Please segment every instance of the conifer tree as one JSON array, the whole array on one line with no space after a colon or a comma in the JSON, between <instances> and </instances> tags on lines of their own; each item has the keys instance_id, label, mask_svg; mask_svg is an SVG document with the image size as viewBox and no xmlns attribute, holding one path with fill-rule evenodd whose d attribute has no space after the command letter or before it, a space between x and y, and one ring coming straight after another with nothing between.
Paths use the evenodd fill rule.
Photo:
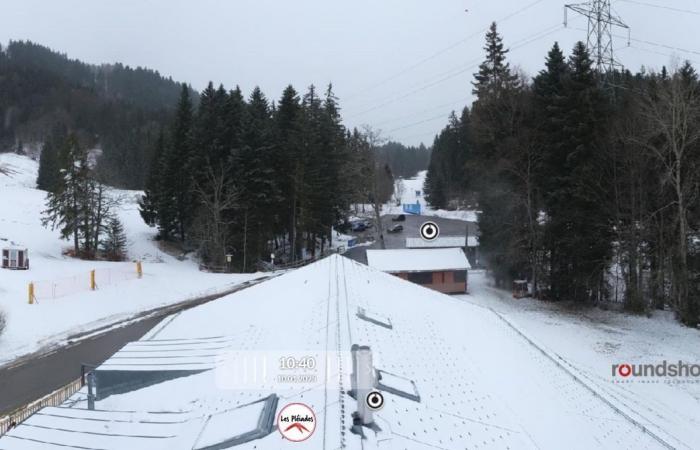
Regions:
<instances>
[{"instance_id":1,"label":"conifer tree","mask_svg":"<svg viewBox=\"0 0 700 450\"><path fill-rule=\"evenodd\" d=\"M492 96L500 96L510 88L516 84L517 78L511 71L509 63L506 62L506 55L509 51L504 48L503 40L497 30L497 25L493 21L486 36L486 45L484 49L486 52L486 58L479 67L479 71L475 76L472 93L479 99L483 99Z\"/></svg>"},{"instance_id":2,"label":"conifer tree","mask_svg":"<svg viewBox=\"0 0 700 450\"><path fill-rule=\"evenodd\" d=\"M547 212L549 217L547 239L556 249L556 257L552 262L553 291L557 297L581 301L591 300L601 292L603 282L602 277L610 255L610 218L600 206L605 196L605 181L602 177L604 151L601 147L606 115L606 100L599 86L588 51L583 43L578 42L569 61L569 71L562 86L561 132L552 137L550 153L547 158L551 167L550 171L555 178L556 190L546 195Z\"/></svg>"},{"instance_id":3,"label":"conifer tree","mask_svg":"<svg viewBox=\"0 0 700 450\"><path fill-rule=\"evenodd\" d=\"M158 217L159 209L162 205L163 172L165 164L164 158L165 146L165 137L162 129L154 145L153 157L147 179L144 194L139 201L139 212L145 223L150 226L154 226L158 224Z\"/></svg>"},{"instance_id":4,"label":"conifer tree","mask_svg":"<svg viewBox=\"0 0 700 450\"><path fill-rule=\"evenodd\" d=\"M478 191L481 213L479 219L481 233L480 247L484 256L493 266L497 285L505 286L509 279L520 276L522 259L517 244L521 239L519 227L524 218L518 217L522 212L518 211L514 176L512 169L513 154L518 148L516 124L522 119L521 103L512 100L522 95L522 85L505 60L507 52L494 22L486 36L486 58L475 77L473 93L478 97L473 104L471 117L474 143L474 160L468 172L478 175L472 187Z\"/></svg>"},{"instance_id":5,"label":"conifer tree","mask_svg":"<svg viewBox=\"0 0 700 450\"><path fill-rule=\"evenodd\" d=\"M81 254L80 238L89 239L91 234L85 233L85 224L90 213L90 189L91 185L90 170L86 151L80 146L75 135L70 135L62 147L60 153L61 167L60 171L61 177L54 190L47 194L47 208L43 213L42 223L46 226L50 224L53 229L59 229L62 238L68 239L72 237L75 255ZM86 244L86 250L89 250L90 244Z\"/></svg>"},{"instance_id":6,"label":"conifer tree","mask_svg":"<svg viewBox=\"0 0 700 450\"><path fill-rule=\"evenodd\" d=\"M289 257L292 261L296 260L300 253L299 226L299 214L300 204L303 204L304 187L304 148L302 140L302 109L299 96L295 89L290 85L284 90L275 115L276 135L276 148L275 169L277 181L280 191L285 194L281 200L280 208L283 223L279 224L281 230L285 231L289 237L290 251Z\"/></svg>"},{"instance_id":7,"label":"conifer tree","mask_svg":"<svg viewBox=\"0 0 700 450\"><path fill-rule=\"evenodd\" d=\"M107 223L105 237L101 241L101 250L106 258L111 261L123 261L126 257L126 252L127 240L122 223L117 217L111 217Z\"/></svg>"},{"instance_id":8,"label":"conifer tree","mask_svg":"<svg viewBox=\"0 0 700 450\"><path fill-rule=\"evenodd\" d=\"M244 255L244 270L248 270L252 267L251 263L256 261L262 256L267 240L270 236L275 219L271 215L271 206L278 202L278 192L275 185L274 173L272 159L274 144L271 113L269 103L260 88L256 87L251 94L243 124L242 146L235 160L236 171L239 182L239 191L243 216L243 228L242 244Z\"/></svg>"},{"instance_id":9,"label":"conifer tree","mask_svg":"<svg viewBox=\"0 0 700 450\"><path fill-rule=\"evenodd\" d=\"M59 127L55 127L44 143L40 157L37 184L38 189L47 191L51 191L55 189L59 182L60 174L59 150L61 146L65 141L66 137L63 129Z\"/></svg>"},{"instance_id":10,"label":"conifer tree","mask_svg":"<svg viewBox=\"0 0 700 450\"><path fill-rule=\"evenodd\" d=\"M161 203L158 208L159 216L159 229L162 237L167 238L176 236L182 241L186 240L188 229L193 219L194 207L193 196L191 188L192 182L192 162L194 153L192 137L193 121L193 109L188 86L183 84L180 99L164 159L165 163L164 168Z\"/></svg>"}]
</instances>

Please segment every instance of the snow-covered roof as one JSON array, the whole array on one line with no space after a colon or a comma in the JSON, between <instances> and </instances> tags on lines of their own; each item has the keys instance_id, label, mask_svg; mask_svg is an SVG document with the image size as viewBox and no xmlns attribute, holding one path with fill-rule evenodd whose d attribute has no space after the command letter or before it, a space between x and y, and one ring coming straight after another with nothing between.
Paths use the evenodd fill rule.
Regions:
<instances>
[{"instance_id":1,"label":"snow-covered roof","mask_svg":"<svg viewBox=\"0 0 700 450\"><path fill-rule=\"evenodd\" d=\"M441 236L431 241L427 241L421 238L410 237L406 239L406 248L442 248L461 247L465 247L465 236ZM474 236L469 236L468 241L468 247L478 247L478 238Z\"/></svg>"},{"instance_id":2,"label":"snow-covered roof","mask_svg":"<svg viewBox=\"0 0 700 450\"><path fill-rule=\"evenodd\" d=\"M0 248L3 250L16 250L27 251L27 248L25 247L20 246L16 245L0 245Z\"/></svg>"},{"instance_id":3,"label":"snow-covered roof","mask_svg":"<svg viewBox=\"0 0 700 450\"><path fill-rule=\"evenodd\" d=\"M51 449L80 448L179 449L224 448L262 450L344 448L350 450L394 448L426 449L481 448L507 449L596 448L605 442L616 448L665 448L651 430L640 426L611 405L601 381L600 393L592 392L589 374L573 375L566 363L549 356L495 312L433 291L336 255L236 293L167 318L155 330L142 338L140 345L159 345L171 340L190 343L206 336L226 336L229 364L207 371L171 379L97 400L93 411L86 409L86 387L59 408L46 408L0 438L0 449ZM374 414L376 432L365 428L365 440L350 432L359 400L350 396L352 364L346 358L353 344L369 347L379 379L376 386L384 394L385 407ZM304 403L314 411L317 423L314 433L301 445L285 440L269 422L291 403ZM278 370L280 356L298 358L305 355L316 359L315 369L299 371ZM279 372L311 375L317 378L304 382L279 380Z\"/></svg>"},{"instance_id":4,"label":"snow-covered roof","mask_svg":"<svg viewBox=\"0 0 700 450\"><path fill-rule=\"evenodd\" d=\"M386 272L394 273L401 272L414 272L460 270L471 269L470 265L462 249L458 248L432 248L430 249L399 249L377 250L367 250L367 255L368 265L376 269Z\"/></svg>"}]
</instances>

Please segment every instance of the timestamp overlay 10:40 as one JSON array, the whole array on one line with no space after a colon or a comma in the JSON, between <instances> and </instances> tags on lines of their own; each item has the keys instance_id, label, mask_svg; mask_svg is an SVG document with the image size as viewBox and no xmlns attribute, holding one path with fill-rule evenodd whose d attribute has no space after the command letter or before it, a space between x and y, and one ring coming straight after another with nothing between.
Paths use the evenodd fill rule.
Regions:
<instances>
[{"instance_id":1,"label":"timestamp overlay 10:40","mask_svg":"<svg viewBox=\"0 0 700 450\"><path fill-rule=\"evenodd\" d=\"M323 388L323 381L332 377L337 377L341 375L340 367L352 367L351 352L338 352L280 351L235 351L224 353L218 356L215 374L216 384L219 389L246 390L266 389L276 385L282 387L292 385L306 389ZM348 383L350 374L346 370L341 373Z\"/></svg>"}]
</instances>

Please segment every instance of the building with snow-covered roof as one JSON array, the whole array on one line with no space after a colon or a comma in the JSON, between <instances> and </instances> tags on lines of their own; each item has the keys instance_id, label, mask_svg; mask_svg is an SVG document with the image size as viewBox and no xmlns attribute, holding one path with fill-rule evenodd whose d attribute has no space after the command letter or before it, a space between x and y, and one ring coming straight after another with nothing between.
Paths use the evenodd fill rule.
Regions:
<instances>
[{"instance_id":1,"label":"building with snow-covered roof","mask_svg":"<svg viewBox=\"0 0 700 450\"><path fill-rule=\"evenodd\" d=\"M540 347L495 311L423 288L338 255L334 255L255 286L166 318L136 343L129 344L98 368L105 371L162 372L187 371L104 396L99 391L110 388L108 377L97 383L93 409L88 408L88 388L83 388L60 407L44 408L0 438L0 448L9 450L64 449L255 449L259 450L310 449L562 449L620 448L629 449L686 448L649 423L640 421L628 399L609 395L605 385L596 386L589 374L580 372ZM304 425L282 421L285 409L302 403L308 410ZM361 395L368 388L382 396L383 408L370 414L364 406L371 395ZM373 370L356 370L360 362Z\"/></svg>"},{"instance_id":2,"label":"building with snow-covered roof","mask_svg":"<svg viewBox=\"0 0 700 450\"><path fill-rule=\"evenodd\" d=\"M413 237L406 238L406 248L455 248L453 247L463 248L471 265L474 266L479 266L479 241L477 236L462 236L441 236L431 241L427 241L421 238Z\"/></svg>"},{"instance_id":3,"label":"building with snow-covered roof","mask_svg":"<svg viewBox=\"0 0 700 450\"><path fill-rule=\"evenodd\" d=\"M368 265L378 270L392 274L409 281L445 293L465 293L467 289L468 270L472 267L461 248L429 248L427 249L400 249L378 250L367 250Z\"/></svg>"},{"instance_id":4,"label":"building with snow-covered roof","mask_svg":"<svg viewBox=\"0 0 700 450\"><path fill-rule=\"evenodd\" d=\"M475 236L469 236L469 239L465 236L441 236L431 241L427 241L421 238L411 237L406 238L406 248L453 248L457 247L461 248L470 247L478 247L478 238Z\"/></svg>"}]
</instances>

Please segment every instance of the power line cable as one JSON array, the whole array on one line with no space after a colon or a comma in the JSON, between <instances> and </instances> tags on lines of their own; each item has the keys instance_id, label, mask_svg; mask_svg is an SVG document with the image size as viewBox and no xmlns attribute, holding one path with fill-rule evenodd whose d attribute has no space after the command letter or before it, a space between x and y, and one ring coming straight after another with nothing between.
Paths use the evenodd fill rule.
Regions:
<instances>
[{"instance_id":1,"label":"power line cable","mask_svg":"<svg viewBox=\"0 0 700 450\"><path fill-rule=\"evenodd\" d=\"M387 133L389 133L408 128L425 123L433 121L440 119L445 119L446 117L444 113L440 114L440 115L409 124L392 129L387 131Z\"/></svg>"},{"instance_id":2,"label":"power line cable","mask_svg":"<svg viewBox=\"0 0 700 450\"><path fill-rule=\"evenodd\" d=\"M422 65L444 54L470 40L481 35L489 29L489 27L485 27L450 45L422 59L410 66L376 83L350 95L344 100L345 102L352 101L354 98L385 84ZM546 0L537 0L507 15L496 21L498 23L504 22L524 12Z\"/></svg>"},{"instance_id":3,"label":"power line cable","mask_svg":"<svg viewBox=\"0 0 700 450\"><path fill-rule=\"evenodd\" d=\"M375 106L345 117L351 118L363 115L399 101L416 93L427 89L464 73L477 67L481 64L482 58L480 57L471 61L464 67L456 71L436 80L415 88L400 96L392 98ZM565 27L561 24L558 24L553 27L546 28L517 41L514 45L509 48L509 51L513 51L545 37Z\"/></svg>"},{"instance_id":4,"label":"power line cable","mask_svg":"<svg viewBox=\"0 0 700 450\"><path fill-rule=\"evenodd\" d=\"M629 39L629 41L634 42L641 43L664 48L671 50L698 55L700 55L700 51L692 50L651 41L640 39L632 38L628 38L628 36L624 36L616 34L613 34L614 37L625 39ZM571 29L579 31L586 32L587 30L580 28L574 27L570 27Z\"/></svg>"},{"instance_id":5,"label":"power line cable","mask_svg":"<svg viewBox=\"0 0 700 450\"><path fill-rule=\"evenodd\" d=\"M655 8L662 9L689 14L696 15L700 16L700 12L686 9L673 7L662 5L655 4L634 0L617 0L618 2L622 2L629 3Z\"/></svg>"},{"instance_id":6,"label":"power line cable","mask_svg":"<svg viewBox=\"0 0 700 450\"><path fill-rule=\"evenodd\" d=\"M667 57L672 58L674 55L653 50L645 48L634 46L636 45L631 45L627 48L630 48L641 51L649 53ZM688 58L684 58L688 61L695 64L700 64L700 62Z\"/></svg>"},{"instance_id":7,"label":"power line cable","mask_svg":"<svg viewBox=\"0 0 700 450\"><path fill-rule=\"evenodd\" d=\"M442 109L449 106L452 107L459 103L465 102L471 98L471 96L466 96L461 98L453 100L449 102L441 104L431 108L409 114L392 118L378 122L374 122L374 126L378 126L384 124L403 120L408 119L438 110Z\"/></svg>"}]
</instances>

